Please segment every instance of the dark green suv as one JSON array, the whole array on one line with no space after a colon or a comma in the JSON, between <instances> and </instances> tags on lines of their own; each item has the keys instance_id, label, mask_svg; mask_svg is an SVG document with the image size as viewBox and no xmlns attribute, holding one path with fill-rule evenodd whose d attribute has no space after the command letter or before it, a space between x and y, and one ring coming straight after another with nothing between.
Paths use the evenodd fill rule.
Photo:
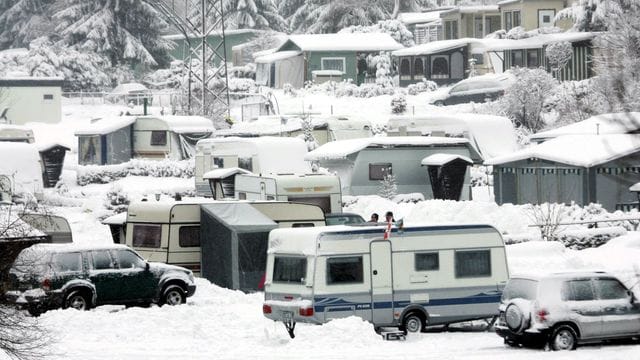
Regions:
<instances>
[{"instance_id":1,"label":"dark green suv","mask_svg":"<svg viewBox=\"0 0 640 360\"><path fill-rule=\"evenodd\" d=\"M105 304L148 305L152 303L174 305L185 303L186 298L193 295L196 289L193 273L186 268L159 263L149 263L142 259L135 251L124 245L114 244L102 246L80 246L68 244L39 244L25 250L19 255L10 272L11 290L7 292L7 298L21 308L27 309L32 315L38 315L46 310L58 308L71 308L86 310L92 307Z\"/></svg>"}]
</instances>

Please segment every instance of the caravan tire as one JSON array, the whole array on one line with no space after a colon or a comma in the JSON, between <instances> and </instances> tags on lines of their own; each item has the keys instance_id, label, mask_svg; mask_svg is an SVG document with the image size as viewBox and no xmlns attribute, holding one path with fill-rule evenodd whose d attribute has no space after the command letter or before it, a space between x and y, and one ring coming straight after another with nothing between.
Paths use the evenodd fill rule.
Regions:
<instances>
[{"instance_id":1,"label":"caravan tire","mask_svg":"<svg viewBox=\"0 0 640 360\"><path fill-rule=\"evenodd\" d=\"M417 313L413 312L406 315L403 320L402 325L402 330L406 333L419 333L424 329L425 325L424 317Z\"/></svg>"}]
</instances>

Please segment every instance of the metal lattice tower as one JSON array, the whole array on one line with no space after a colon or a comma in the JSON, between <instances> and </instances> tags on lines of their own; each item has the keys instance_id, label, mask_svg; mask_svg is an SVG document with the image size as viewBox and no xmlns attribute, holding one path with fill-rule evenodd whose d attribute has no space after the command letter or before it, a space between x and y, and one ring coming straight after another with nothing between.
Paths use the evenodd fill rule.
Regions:
<instances>
[{"instance_id":1,"label":"metal lattice tower","mask_svg":"<svg viewBox=\"0 0 640 360\"><path fill-rule=\"evenodd\" d=\"M190 114L205 115L220 118L229 114L229 100L226 56L223 0L147 0L172 25L176 27L185 38L188 53L184 61L184 65L188 75L188 84L184 90L184 95L186 106L186 111ZM214 32L220 34L222 40L216 45L212 44L206 40Z\"/></svg>"}]
</instances>

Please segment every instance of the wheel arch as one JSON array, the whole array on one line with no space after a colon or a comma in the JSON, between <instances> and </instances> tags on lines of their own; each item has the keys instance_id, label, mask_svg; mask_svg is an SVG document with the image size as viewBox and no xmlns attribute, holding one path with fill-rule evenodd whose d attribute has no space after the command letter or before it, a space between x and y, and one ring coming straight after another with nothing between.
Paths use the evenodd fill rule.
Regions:
<instances>
[{"instance_id":1,"label":"wheel arch","mask_svg":"<svg viewBox=\"0 0 640 360\"><path fill-rule=\"evenodd\" d=\"M63 288L61 289L63 294L62 301L70 294L74 291L80 291L88 293L90 297L89 302L90 300L90 306L95 306L97 302L97 295L95 285L89 282L84 280L79 279L75 280L69 282L65 284Z\"/></svg>"},{"instance_id":2,"label":"wheel arch","mask_svg":"<svg viewBox=\"0 0 640 360\"><path fill-rule=\"evenodd\" d=\"M580 328L577 324L571 321L564 321L554 324L554 325L550 334L556 329L562 326L567 326L571 327L574 331L576 335L578 341L579 341L581 337L581 333Z\"/></svg>"},{"instance_id":3,"label":"wheel arch","mask_svg":"<svg viewBox=\"0 0 640 360\"><path fill-rule=\"evenodd\" d=\"M402 311L402 312L398 320L401 325L404 319L404 318L410 314L416 313L417 314L422 317L423 321L424 321L424 325L427 325L429 320L429 316L427 311L423 306L416 304L412 304L408 306Z\"/></svg>"}]
</instances>

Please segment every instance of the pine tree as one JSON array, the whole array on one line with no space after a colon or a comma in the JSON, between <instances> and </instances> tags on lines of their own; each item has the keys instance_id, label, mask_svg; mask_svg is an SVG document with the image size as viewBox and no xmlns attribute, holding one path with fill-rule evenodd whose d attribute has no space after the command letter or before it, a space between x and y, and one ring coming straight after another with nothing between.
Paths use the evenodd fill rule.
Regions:
<instances>
[{"instance_id":1,"label":"pine tree","mask_svg":"<svg viewBox=\"0 0 640 360\"><path fill-rule=\"evenodd\" d=\"M52 24L48 16L50 5L56 0L0 0L0 50L12 47L26 47L30 41L38 37L48 35L53 33Z\"/></svg>"},{"instance_id":2,"label":"pine tree","mask_svg":"<svg viewBox=\"0 0 640 360\"><path fill-rule=\"evenodd\" d=\"M379 195L384 198L391 200L397 195L398 188L397 181L394 174L386 174L380 182Z\"/></svg>"},{"instance_id":3,"label":"pine tree","mask_svg":"<svg viewBox=\"0 0 640 360\"><path fill-rule=\"evenodd\" d=\"M57 25L56 29L64 38L67 44L102 54L108 58L112 66L124 64L141 64L156 66L163 66L169 64L169 57L167 51L174 45L160 37L160 30L167 25L161 16L145 1L135 0L58 0L54 17Z\"/></svg>"},{"instance_id":4,"label":"pine tree","mask_svg":"<svg viewBox=\"0 0 640 360\"><path fill-rule=\"evenodd\" d=\"M609 0L578 0L577 2L573 2L571 6L559 11L556 16L556 20L569 19L574 23L574 30L590 32L593 31L602 31L606 29L607 15L605 1Z\"/></svg>"},{"instance_id":5,"label":"pine tree","mask_svg":"<svg viewBox=\"0 0 640 360\"><path fill-rule=\"evenodd\" d=\"M225 12L225 26L228 28L247 28L267 30L283 31L287 28L285 20L278 11L278 8L272 0L225 0L224 4Z\"/></svg>"},{"instance_id":6,"label":"pine tree","mask_svg":"<svg viewBox=\"0 0 640 360\"><path fill-rule=\"evenodd\" d=\"M368 1L354 0L330 1L332 0L308 0L289 18L290 22L290 27L293 32L304 33L335 33L346 27L354 25L371 25L381 20L387 19L389 16L384 6L385 2L382 0L372 0Z\"/></svg>"}]
</instances>

